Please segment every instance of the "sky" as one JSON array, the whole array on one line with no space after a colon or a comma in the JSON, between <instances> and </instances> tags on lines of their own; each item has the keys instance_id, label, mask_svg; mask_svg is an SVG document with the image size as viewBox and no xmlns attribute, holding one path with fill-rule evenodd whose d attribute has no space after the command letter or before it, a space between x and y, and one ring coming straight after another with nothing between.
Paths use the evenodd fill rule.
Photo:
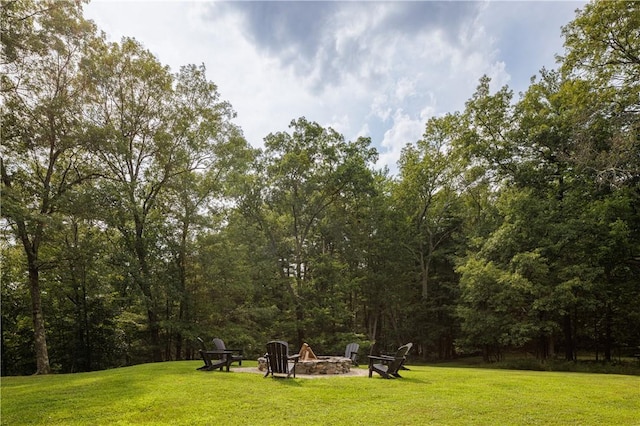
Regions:
<instances>
[{"instance_id":1,"label":"sky","mask_svg":"<svg viewBox=\"0 0 640 426\"><path fill-rule=\"evenodd\" d=\"M493 91L507 84L516 94L526 90L532 77L543 68L557 69L555 55L564 53L561 28L575 18L575 10L584 7L584 1L292 1L92 0L84 9L85 17L94 21L112 42L126 37L135 38L174 72L189 64L205 65L208 79L217 85L222 100L230 102L237 114L236 121L250 145L261 147L267 134L289 130L290 121L302 117L338 131L349 141L367 135L380 153L377 168L388 167L393 174L403 146L421 139L427 119L462 110L484 74L491 78Z\"/></svg>"}]
</instances>

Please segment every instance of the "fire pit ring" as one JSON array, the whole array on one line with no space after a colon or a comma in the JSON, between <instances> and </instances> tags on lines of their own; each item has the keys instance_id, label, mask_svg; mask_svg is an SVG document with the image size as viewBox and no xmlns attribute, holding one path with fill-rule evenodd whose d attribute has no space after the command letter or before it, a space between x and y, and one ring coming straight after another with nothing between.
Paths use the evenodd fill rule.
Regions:
<instances>
[{"instance_id":1,"label":"fire pit ring","mask_svg":"<svg viewBox=\"0 0 640 426\"><path fill-rule=\"evenodd\" d=\"M338 356L318 356L317 359L298 361L295 368L296 374L317 375L325 375L344 374L349 373L352 363L351 359ZM261 356L258 360L258 367L260 371L267 371L267 359Z\"/></svg>"}]
</instances>

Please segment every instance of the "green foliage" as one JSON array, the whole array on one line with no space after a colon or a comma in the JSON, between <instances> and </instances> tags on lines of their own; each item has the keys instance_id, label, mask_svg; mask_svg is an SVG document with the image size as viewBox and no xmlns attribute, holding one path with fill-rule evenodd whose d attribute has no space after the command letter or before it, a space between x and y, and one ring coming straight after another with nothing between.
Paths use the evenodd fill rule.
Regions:
<instances>
[{"instance_id":1,"label":"green foliage","mask_svg":"<svg viewBox=\"0 0 640 426\"><path fill-rule=\"evenodd\" d=\"M572 22L563 28L567 52L562 59L563 70L570 72L576 72L585 71L602 79L605 84L615 82L629 88L637 87L640 80L640 35L637 30L640 26L640 8L636 2L614 1L602 1L587 4Z\"/></svg>"},{"instance_id":2,"label":"green foliage","mask_svg":"<svg viewBox=\"0 0 640 426\"><path fill-rule=\"evenodd\" d=\"M482 80L478 90L467 105L469 120L475 131L473 138L463 139L473 160L498 166L487 170L489 179L499 170L499 177L515 185L499 189L498 209L502 220L484 241L476 241L481 250L469 255L459 268L464 299L471 297L458 311L463 323L461 344L475 343L477 347L488 342L502 349L510 346L523 347L526 341L499 340L500 335L517 336L512 324L494 319L515 300L501 297L520 283L527 283L530 308L522 307L527 319L528 341L535 343L537 356L553 355L557 334L561 333L566 360L575 360L578 340L582 347L604 352L604 358L610 361L619 330L614 324L627 320L630 311L625 308L613 310L613 305L621 306L608 295L623 293L635 299L636 291L627 286L626 273L615 279L610 270L637 272L636 251L624 243L638 222L626 213L623 206L637 205L637 197L626 190L637 187L637 155L637 116L630 112L637 110L637 62L634 57L636 31L625 32L637 22L637 7L623 2L595 2L579 12L576 20L564 28L567 52L560 72L542 70L518 103L511 107L505 88L491 96L487 80ZM489 309L491 321L483 322L473 308ZM474 286L491 289L484 297L474 296ZM615 260L607 257L612 243L615 248ZM509 316L518 324L518 316L511 312Z\"/></svg>"},{"instance_id":3,"label":"green foliage","mask_svg":"<svg viewBox=\"0 0 640 426\"><path fill-rule=\"evenodd\" d=\"M33 345L33 325L30 314L29 293L23 275L24 253L17 247L3 247L1 262L2 285L0 289L1 317L1 351L2 375L18 375L26 371L34 371L35 363L32 352L29 348Z\"/></svg>"},{"instance_id":4,"label":"green foliage","mask_svg":"<svg viewBox=\"0 0 640 426\"><path fill-rule=\"evenodd\" d=\"M82 114L88 90L79 71L80 65L90 45L98 39L95 26L82 18L82 10L79 3L50 1L38 3L28 2L11 2L3 6L3 31L3 63L7 65L2 76L3 107L2 112L3 136L1 168L3 201L2 216L10 228L14 238L22 244L26 257L31 308L33 313L34 340L38 373L50 373L45 324L42 305L42 288L39 275L50 259L46 247L53 239L49 231L57 228L63 219L62 212L69 209L69 196L71 192L94 177L95 170L90 159L82 154L82 139L87 124Z\"/></svg>"},{"instance_id":5,"label":"green foliage","mask_svg":"<svg viewBox=\"0 0 640 426\"><path fill-rule=\"evenodd\" d=\"M571 362L586 353L610 363L619 349L630 350L640 345L637 277L640 273L640 144L638 140L638 5L619 1L589 3L564 30L566 52L557 71L543 69L517 101L509 87L493 88L485 75L462 111L428 119L421 140L405 142L397 177L373 168L378 154L367 137L347 142L342 134L303 117L292 121L288 130L267 134L262 151L248 147L230 104L221 99L204 66L186 65L174 74L135 39L109 44L82 15L82 1L6 1L2 8L2 186L2 375L94 370L149 361L197 358L196 337L219 337L254 358L262 353L267 340L284 338L295 347L305 340L322 353L340 353L347 342L358 341L365 352L374 344L389 351L413 341L415 357L447 359L463 353L482 352L486 360L501 360L509 350L530 352L547 364L560 352Z\"/></svg>"},{"instance_id":6,"label":"green foliage","mask_svg":"<svg viewBox=\"0 0 640 426\"><path fill-rule=\"evenodd\" d=\"M254 173L257 177L244 198L243 209L249 219L257 224L267 245L263 249L269 256L277 276L274 296L279 299L287 322L295 324L296 329L295 338L299 344L308 336L322 341L321 333L332 331L331 323L342 329L349 314L349 292L352 280L350 269L360 263L358 258L349 257L349 243L357 243L361 237L356 229L360 217L359 202L366 199L373 189L373 180L368 165L376 159L376 151L369 147L370 140L361 138L354 142L346 142L343 137L332 129L326 129L301 117L290 124L291 133L281 132L268 135L265 139L265 151L259 156ZM347 241L342 236L354 232ZM358 250L350 252L357 256Z\"/></svg>"}]
</instances>

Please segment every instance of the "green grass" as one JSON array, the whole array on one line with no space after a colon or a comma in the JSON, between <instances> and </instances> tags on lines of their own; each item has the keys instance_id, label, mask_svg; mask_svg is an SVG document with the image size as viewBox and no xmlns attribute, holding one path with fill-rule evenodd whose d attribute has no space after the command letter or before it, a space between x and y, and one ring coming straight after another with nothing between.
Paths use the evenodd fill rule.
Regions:
<instances>
[{"instance_id":1,"label":"green grass","mask_svg":"<svg viewBox=\"0 0 640 426\"><path fill-rule=\"evenodd\" d=\"M635 376L481 369L438 366L412 366L400 380L384 380L378 377L335 377L315 380L301 379L264 379L261 375L236 372L202 372L194 370L202 363L197 360L143 365L97 372L60 375L1 378L1 425L126 425L131 424L210 425L409 425L426 424L449 425L640 425L640 377Z\"/></svg>"}]
</instances>

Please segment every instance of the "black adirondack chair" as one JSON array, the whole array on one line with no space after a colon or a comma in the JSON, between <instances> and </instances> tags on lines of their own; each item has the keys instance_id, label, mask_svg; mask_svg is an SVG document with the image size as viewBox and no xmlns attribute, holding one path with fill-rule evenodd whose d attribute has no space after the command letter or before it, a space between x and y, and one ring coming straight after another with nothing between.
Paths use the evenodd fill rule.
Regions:
<instances>
[{"instance_id":1,"label":"black adirondack chair","mask_svg":"<svg viewBox=\"0 0 640 426\"><path fill-rule=\"evenodd\" d=\"M231 357L229 364L233 362L238 362L238 365L241 366L243 358L242 351L241 349L230 349L226 348L224 341L219 338L214 338L213 343L216 349L225 353L220 354L220 359L227 361L227 357Z\"/></svg>"},{"instance_id":2,"label":"black adirondack chair","mask_svg":"<svg viewBox=\"0 0 640 426\"><path fill-rule=\"evenodd\" d=\"M369 377L370 379L374 371L386 379L397 378L402 378L398 372L402 367L406 359L406 355L413 344L406 344L399 348L394 356L387 356L383 355L379 356L369 355Z\"/></svg>"},{"instance_id":3,"label":"black adirondack chair","mask_svg":"<svg viewBox=\"0 0 640 426\"><path fill-rule=\"evenodd\" d=\"M211 351L207 350L206 346L203 340L199 337L196 337L200 347L199 352L200 353L204 363L204 365L196 369L198 370L205 371L211 371L217 369L222 369L228 362L219 358Z\"/></svg>"},{"instance_id":4,"label":"black adirondack chair","mask_svg":"<svg viewBox=\"0 0 640 426\"><path fill-rule=\"evenodd\" d=\"M299 358L299 354L291 355L289 353L289 347L287 342L283 341L271 341L267 343L267 352L265 356L267 359L267 372L264 377L266 378L270 373L273 378L275 374L284 375L284 373L288 379L292 374L295 379L295 368ZM293 363L292 367L290 367L290 363Z\"/></svg>"},{"instance_id":5,"label":"black adirondack chair","mask_svg":"<svg viewBox=\"0 0 640 426\"><path fill-rule=\"evenodd\" d=\"M350 358L354 366L358 366L357 357L358 359L359 344L357 343L350 343L346 346L345 350L345 354L344 357L346 358Z\"/></svg>"},{"instance_id":6,"label":"black adirondack chair","mask_svg":"<svg viewBox=\"0 0 640 426\"><path fill-rule=\"evenodd\" d=\"M373 345L371 347L370 351L370 355L380 356L385 357L393 357L396 355L393 353L386 353L382 352L381 348L379 343L374 341ZM405 366L406 360L407 357L405 355L405 362L403 362L400 368L400 370L411 370ZM408 343L405 345L409 347L407 354L408 356L408 352L412 349L413 343Z\"/></svg>"}]
</instances>

